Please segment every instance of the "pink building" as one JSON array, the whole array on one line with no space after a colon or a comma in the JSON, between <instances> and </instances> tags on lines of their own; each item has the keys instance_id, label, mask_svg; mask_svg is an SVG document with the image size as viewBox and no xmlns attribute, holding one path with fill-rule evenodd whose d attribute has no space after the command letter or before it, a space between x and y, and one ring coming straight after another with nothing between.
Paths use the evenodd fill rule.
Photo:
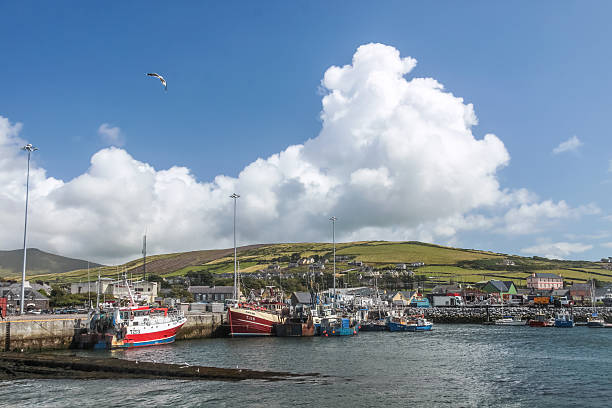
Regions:
<instances>
[{"instance_id":1,"label":"pink building","mask_svg":"<svg viewBox=\"0 0 612 408\"><path fill-rule=\"evenodd\" d=\"M550 290L559 289L563 288L563 278L553 273L533 273L531 276L527 277L527 288L531 289L540 290Z\"/></svg>"}]
</instances>

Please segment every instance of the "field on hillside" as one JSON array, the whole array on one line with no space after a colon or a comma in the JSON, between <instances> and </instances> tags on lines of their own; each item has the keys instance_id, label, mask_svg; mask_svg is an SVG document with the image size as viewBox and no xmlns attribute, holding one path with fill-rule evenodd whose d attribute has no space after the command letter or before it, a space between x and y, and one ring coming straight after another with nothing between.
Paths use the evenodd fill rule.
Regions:
<instances>
[{"instance_id":1,"label":"field on hillside","mask_svg":"<svg viewBox=\"0 0 612 408\"><path fill-rule=\"evenodd\" d=\"M341 249L336 251L338 255L346 255L355 256L357 260L360 260L367 263L404 263L423 262L428 265L434 264L449 265L453 265L462 260L472 260L488 258L502 258L503 255L480 251L457 249L427 244L408 242L401 243L383 242L366 242L355 245L346 246Z\"/></svg>"},{"instance_id":2,"label":"field on hillside","mask_svg":"<svg viewBox=\"0 0 612 408\"><path fill-rule=\"evenodd\" d=\"M612 272L603 268L601 264L593 262L558 261L539 258L526 258L469 249L459 249L415 242L394 242L373 241L365 242L336 243L336 252L338 256L348 256L350 260L356 260L379 270L394 268L397 263L423 262L426 266L413 268L416 275L424 276L432 282L473 283L489 279L512 280L520 286L524 286L526 277L533 272L549 272L561 275L564 279L577 282L584 282L591 278L612 282ZM193 271L206 271L216 274L233 272L233 248L228 249L197 251L149 256L147 260L147 273L160 275L165 277L181 276ZM245 246L237 249L241 272L248 273L265 270L269 264L278 263L281 267L286 268L292 256L311 257L316 255L331 260L333 249L331 243L295 243ZM142 259L136 259L122 265L94 268L90 269L90 280L96 280L99 270L102 277L117 278L124 271L135 276L142 274ZM41 280L69 283L87 280L87 269L81 269L68 272L52 274L27 274L30 280ZM337 271L340 275L345 270L355 268L344 261L337 261ZM502 261L509 258L517 264L510 267L503 267ZM303 266L289 271L306 271L309 267ZM331 264L328 264L325 273L331 273ZM12 278L19 279L20 275L15 274Z\"/></svg>"}]
</instances>

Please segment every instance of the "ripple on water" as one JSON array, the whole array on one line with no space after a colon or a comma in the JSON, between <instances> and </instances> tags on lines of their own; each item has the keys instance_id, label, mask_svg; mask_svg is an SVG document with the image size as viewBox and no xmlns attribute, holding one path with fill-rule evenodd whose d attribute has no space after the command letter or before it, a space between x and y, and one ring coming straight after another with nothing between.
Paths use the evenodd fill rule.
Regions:
<instances>
[{"instance_id":1,"label":"ripple on water","mask_svg":"<svg viewBox=\"0 0 612 408\"><path fill-rule=\"evenodd\" d=\"M345 338L290 338L212 339L185 341L166 346L90 354L144 361L307 373L318 372L325 376L277 382L247 381L238 383L149 380L92 380L88 381L58 380L0 382L0 406L87 407L113 406L232 407L239 405L252 407L319 406L326 405L360 407L391 405L408 406L566 406L607 406L612 397L612 330L568 329L466 325L438 325L432 333L395 333L373 332Z\"/></svg>"}]
</instances>

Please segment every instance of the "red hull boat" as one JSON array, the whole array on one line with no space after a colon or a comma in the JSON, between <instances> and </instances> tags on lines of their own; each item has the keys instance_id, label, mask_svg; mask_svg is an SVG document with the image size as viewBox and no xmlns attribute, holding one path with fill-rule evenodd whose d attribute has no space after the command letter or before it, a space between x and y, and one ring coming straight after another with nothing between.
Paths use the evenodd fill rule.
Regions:
<instances>
[{"instance_id":1,"label":"red hull boat","mask_svg":"<svg viewBox=\"0 0 612 408\"><path fill-rule=\"evenodd\" d=\"M262 307L245 305L246 306L232 307L228 308L228 319L230 323L230 332L231 336L268 336L273 335L273 326L281 322L281 315L273 311L266 310Z\"/></svg>"}]
</instances>

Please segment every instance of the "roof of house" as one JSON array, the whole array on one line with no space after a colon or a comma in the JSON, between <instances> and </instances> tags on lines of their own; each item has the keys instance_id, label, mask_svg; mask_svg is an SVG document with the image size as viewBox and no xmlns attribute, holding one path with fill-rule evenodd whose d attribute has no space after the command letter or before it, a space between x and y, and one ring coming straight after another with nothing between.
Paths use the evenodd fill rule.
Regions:
<instances>
[{"instance_id":1,"label":"roof of house","mask_svg":"<svg viewBox=\"0 0 612 408\"><path fill-rule=\"evenodd\" d=\"M514 283L512 281L491 280L487 283L490 284L500 292L509 292Z\"/></svg>"},{"instance_id":2,"label":"roof of house","mask_svg":"<svg viewBox=\"0 0 612 408\"><path fill-rule=\"evenodd\" d=\"M445 294L449 292L461 292L461 288L458 286L453 284L451 285L439 285L435 286L432 290L432 293L441 293Z\"/></svg>"},{"instance_id":3,"label":"roof of house","mask_svg":"<svg viewBox=\"0 0 612 408\"><path fill-rule=\"evenodd\" d=\"M532 275L538 278L559 279L561 279L563 278L558 275L553 273L535 273Z\"/></svg>"},{"instance_id":4,"label":"roof of house","mask_svg":"<svg viewBox=\"0 0 612 408\"><path fill-rule=\"evenodd\" d=\"M296 299L298 303L303 304L310 304L312 301L311 294L308 292L293 292L293 295Z\"/></svg>"},{"instance_id":5,"label":"roof of house","mask_svg":"<svg viewBox=\"0 0 612 408\"><path fill-rule=\"evenodd\" d=\"M570 288L570 290L575 291L588 291L591 289L591 285L587 283L574 283Z\"/></svg>"},{"instance_id":6,"label":"roof of house","mask_svg":"<svg viewBox=\"0 0 612 408\"><path fill-rule=\"evenodd\" d=\"M551 292L552 297L553 296L565 296L569 293L569 289L556 289Z\"/></svg>"},{"instance_id":7,"label":"roof of house","mask_svg":"<svg viewBox=\"0 0 612 408\"><path fill-rule=\"evenodd\" d=\"M403 298L408 299L410 299L415 293L415 291L395 291L392 297L395 297L396 295L401 294Z\"/></svg>"},{"instance_id":8,"label":"roof of house","mask_svg":"<svg viewBox=\"0 0 612 408\"><path fill-rule=\"evenodd\" d=\"M48 297L35 290L30 287L25 287L24 294L26 299L45 300L49 299ZM17 288L10 286L12 287L6 287L0 288L0 297L7 297L8 294L11 294L15 298L21 298L21 287Z\"/></svg>"},{"instance_id":9,"label":"roof of house","mask_svg":"<svg viewBox=\"0 0 612 408\"><path fill-rule=\"evenodd\" d=\"M232 293L233 295L234 286L190 286L188 289L189 292L193 294L219 294L224 293L222 294Z\"/></svg>"}]
</instances>

